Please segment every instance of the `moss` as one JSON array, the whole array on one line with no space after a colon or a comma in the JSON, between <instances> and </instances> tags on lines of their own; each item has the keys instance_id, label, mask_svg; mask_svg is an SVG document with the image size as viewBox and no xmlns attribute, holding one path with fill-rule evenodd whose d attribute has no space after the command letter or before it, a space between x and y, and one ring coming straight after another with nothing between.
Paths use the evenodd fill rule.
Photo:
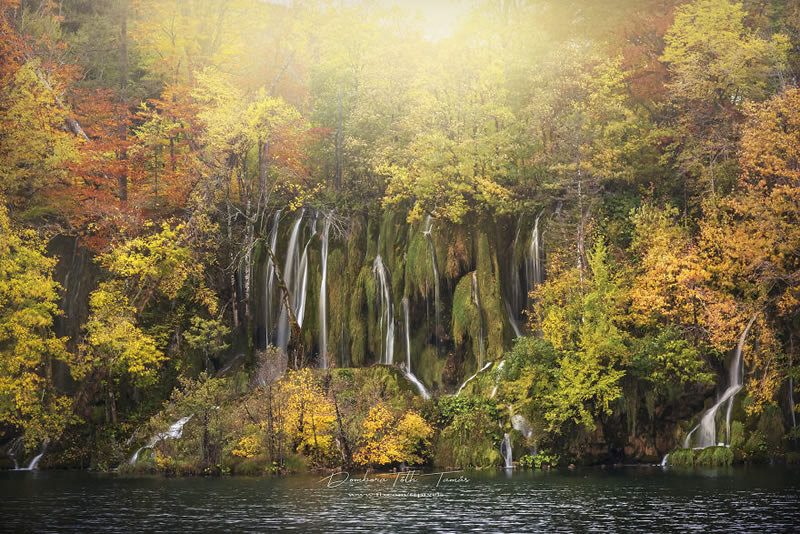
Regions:
<instances>
[{"instance_id":1,"label":"moss","mask_svg":"<svg viewBox=\"0 0 800 534\"><path fill-rule=\"evenodd\" d=\"M728 466L732 464L734 457L734 453L728 447L720 446L714 446L705 448L699 451L695 458L695 465L707 467Z\"/></svg>"},{"instance_id":2,"label":"moss","mask_svg":"<svg viewBox=\"0 0 800 534\"><path fill-rule=\"evenodd\" d=\"M783 441L783 437L785 430L781 409L776 405L770 405L765 408L758 419L757 430L762 434L769 453L774 454L782 448Z\"/></svg>"},{"instance_id":3,"label":"moss","mask_svg":"<svg viewBox=\"0 0 800 534\"><path fill-rule=\"evenodd\" d=\"M472 287L473 273L468 273L460 279L454 292L452 310L452 334L455 345L461 345L467 336L471 338L478 333L480 328L478 311L473 302L472 295Z\"/></svg>"},{"instance_id":4,"label":"moss","mask_svg":"<svg viewBox=\"0 0 800 534\"><path fill-rule=\"evenodd\" d=\"M364 267L358 277L353 287L350 298L349 331L351 341L350 346L350 357L351 365L358 366L362 366L366 364L367 358L367 344L368 338L367 322L365 318L368 308L366 297L366 287L367 280L371 275L368 268Z\"/></svg>"},{"instance_id":5,"label":"moss","mask_svg":"<svg viewBox=\"0 0 800 534\"><path fill-rule=\"evenodd\" d=\"M507 322L500 281L500 271L495 248L490 245L488 231L481 230L477 231L476 242L477 272L482 311L486 326L485 330L487 342L486 355L488 359L498 359L502 357L506 344L506 340L511 338L511 331Z\"/></svg>"},{"instance_id":6,"label":"moss","mask_svg":"<svg viewBox=\"0 0 800 534\"><path fill-rule=\"evenodd\" d=\"M669 454L668 460L668 464L672 466L686 467L690 467L694 465L695 451L692 449L677 449Z\"/></svg>"}]
</instances>

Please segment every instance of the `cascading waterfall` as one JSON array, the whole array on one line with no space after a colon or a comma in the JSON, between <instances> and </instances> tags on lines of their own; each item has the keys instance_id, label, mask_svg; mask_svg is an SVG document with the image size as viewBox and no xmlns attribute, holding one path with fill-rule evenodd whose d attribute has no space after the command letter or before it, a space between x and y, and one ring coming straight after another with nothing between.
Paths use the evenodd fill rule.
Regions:
<instances>
[{"instance_id":1,"label":"cascading waterfall","mask_svg":"<svg viewBox=\"0 0 800 534\"><path fill-rule=\"evenodd\" d=\"M668 461L669 453L667 453L662 459L661 463L660 464L661 467L665 467L668 465Z\"/></svg>"},{"instance_id":2,"label":"cascading waterfall","mask_svg":"<svg viewBox=\"0 0 800 534\"><path fill-rule=\"evenodd\" d=\"M690 448L692 441L692 437L696 432L695 448L704 448L716 445L716 424L715 420L717 412L722 405L727 402L726 419L726 443L730 444L730 434L731 426L730 422L733 404L735 395L743 388L743 364L742 353L747 335L756 318L755 314L750 320L742 333L730 364L729 375L729 385L720 398L702 417L700 422L686 437L683 448Z\"/></svg>"},{"instance_id":3,"label":"cascading waterfall","mask_svg":"<svg viewBox=\"0 0 800 534\"><path fill-rule=\"evenodd\" d=\"M479 334L478 343L479 355L478 366L483 365L484 359L484 336L485 338L484 326L478 283L477 272L473 270L472 277L472 297L473 303L476 307L479 318Z\"/></svg>"},{"instance_id":4,"label":"cascading waterfall","mask_svg":"<svg viewBox=\"0 0 800 534\"><path fill-rule=\"evenodd\" d=\"M406 296L402 300L404 319L404 324L406 347L406 351L405 374L407 378L416 388L421 396L426 400L430 398L429 394L422 382L413 374L411 362L410 320L409 315L409 303Z\"/></svg>"},{"instance_id":5,"label":"cascading waterfall","mask_svg":"<svg viewBox=\"0 0 800 534\"><path fill-rule=\"evenodd\" d=\"M180 419L171 425L166 432L160 433L153 436L147 444L136 451L129 461L131 465L135 464L141 451L144 449L152 449L158 442L168 438L177 439L181 437L185 424L194 416L192 415L187 416Z\"/></svg>"},{"instance_id":6,"label":"cascading waterfall","mask_svg":"<svg viewBox=\"0 0 800 534\"><path fill-rule=\"evenodd\" d=\"M321 279L319 305L320 343L320 365L323 369L327 369L329 365L327 349L327 269L329 234L331 219L329 215L325 220L322 233L321 256Z\"/></svg>"},{"instance_id":7,"label":"cascading waterfall","mask_svg":"<svg viewBox=\"0 0 800 534\"><path fill-rule=\"evenodd\" d=\"M287 288L292 297L294 294L292 283L300 276L298 272L300 260L299 245L299 240L300 228L304 218L305 210L304 208L292 228L287 248L287 252L286 259L282 275ZM290 332L288 314L284 303L284 299L281 296L280 315L277 334L277 346L285 351L288 346L289 336Z\"/></svg>"},{"instance_id":8,"label":"cascading waterfall","mask_svg":"<svg viewBox=\"0 0 800 534\"><path fill-rule=\"evenodd\" d=\"M374 260L373 271L377 285L378 302L380 311L380 322L379 327L382 333L385 327L385 335L382 353L380 363L389 365L393 364L394 346L394 314L390 280L388 271L385 267L379 252Z\"/></svg>"},{"instance_id":9,"label":"cascading waterfall","mask_svg":"<svg viewBox=\"0 0 800 534\"><path fill-rule=\"evenodd\" d=\"M501 448L501 453L504 459L504 467L507 469L513 469L513 455L510 437L508 433L504 433L504 437Z\"/></svg>"},{"instance_id":10,"label":"cascading waterfall","mask_svg":"<svg viewBox=\"0 0 800 534\"><path fill-rule=\"evenodd\" d=\"M265 346L270 343L270 335L275 317L274 294L275 266L271 255L267 261L265 288L264 321L265 323ZM270 234L269 247L273 254L276 254L277 241L281 210L277 210L273 217L273 222Z\"/></svg>"},{"instance_id":11,"label":"cascading waterfall","mask_svg":"<svg viewBox=\"0 0 800 534\"><path fill-rule=\"evenodd\" d=\"M425 220L425 227L423 234L429 242L434 283L434 304L436 336L437 346L439 341L440 331L440 289L439 274L435 247L432 236L432 227L433 223L430 215L428 215Z\"/></svg>"}]
</instances>

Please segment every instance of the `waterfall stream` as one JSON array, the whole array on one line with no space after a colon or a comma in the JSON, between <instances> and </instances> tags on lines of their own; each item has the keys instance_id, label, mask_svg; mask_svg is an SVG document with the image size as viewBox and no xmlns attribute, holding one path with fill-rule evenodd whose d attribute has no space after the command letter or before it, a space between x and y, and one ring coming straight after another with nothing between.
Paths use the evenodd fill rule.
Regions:
<instances>
[{"instance_id":1,"label":"waterfall stream","mask_svg":"<svg viewBox=\"0 0 800 534\"><path fill-rule=\"evenodd\" d=\"M293 285L293 281L299 277L299 239L300 229L305 213L304 208L292 228L287 248L286 258L282 275L287 288L290 292L290 296L294 297ZM289 324L288 313L285 307L284 300L281 296L280 301L280 315L277 334L277 346L285 351L288 346L290 330ZM289 301L294 301L291 297Z\"/></svg>"},{"instance_id":2,"label":"waterfall stream","mask_svg":"<svg viewBox=\"0 0 800 534\"><path fill-rule=\"evenodd\" d=\"M720 398L702 417L700 423L686 435L684 448L690 448L692 441L692 437L696 432L697 436L694 441L695 448L703 448L716 445L716 415L720 407L727 402L726 419L726 444L730 443L731 426L730 421L735 395L743 388L743 364L742 353L747 335L756 318L755 314L749 321L741 335L732 359L729 371L729 385Z\"/></svg>"},{"instance_id":3,"label":"waterfall stream","mask_svg":"<svg viewBox=\"0 0 800 534\"><path fill-rule=\"evenodd\" d=\"M313 217L311 225L311 233L303 251L298 271L300 276L295 285L291 288L290 292L293 298L293 306L298 324L298 326L302 327L304 320L306 306L308 281L308 254L309 248L313 240L317 233L316 228L316 217Z\"/></svg>"},{"instance_id":4,"label":"waterfall stream","mask_svg":"<svg viewBox=\"0 0 800 534\"><path fill-rule=\"evenodd\" d=\"M35 456L32 459L26 467L19 468L17 463L16 454L12 456L15 466L15 470L20 471L31 471L36 470L39 462L45 453L47 449L49 444L49 440L45 439L43 443L39 453Z\"/></svg>"},{"instance_id":5,"label":"waterfall stream","mask_svg":"<svg viewBox=\"0 0 800 534\"><path fill-rule=\"evenodd\" d=\"M275 317L275 307L274 303L275 297L274 291L275 283L275 266L273 262L272 255L267 259L267 265L265 285L264 319L265 325L265 346L270 344L270 335ZM273 217L272 227L270 232L269 245L273 255L277 254L276 250L281 210L277 210Z\"/></svg>"},{"instance_id":6,"label":"waterfall stream","mask_svg":"<svg viewBox=\"0 0 800 534\"><path fill-rule=\"evenodd\" d=\"M406 347L406 359L404 373L407 379L414 385L421 396L426 400L430 398L430 395L422 383L414 374L412 370L411 359L410 323L409 312L409 303L407 297L403 297L402 301L404 320L404 324Z\"/></svg>"},{"instance_id":7,"label":"waterfall stream","mask_svg":"<svg viewBox=\"0 0 800 534\"><path fill-rule=\"evenodd\" d=\"M540 243L541 237L539 229L539 222L542 212L535 219L534 227L532 231L529 245L526 256L526 275L528 287L527 286L528 293L536 287L543 282L543 271L541 263L541 248Z\"/></svg>"},{"instance_id":8,"label":"waterfall stream","mask_svg":"<svg viewBox=\"0 0 800 534\"><path fill-rule=\"evenodd\" d=\"M332 218L326 217L323 228L321 250L321 280L319 302L320 343L320 365L323 369L327 369L329 365L327 346L327 266L328 256L329 232Z\"/></svg>"},{"instance_id":9,"label":"waterfall stream","mask_svg":"<svg viewBox=\"0 0 800 534\"><path fill-rule=\"evenodd\" d=\"M432 232L433 223L430 215L428 215L425 220L425 227L423 234L429 242L434 283L434 301L435 323L435 333L437 345L438 348L440 333L440 289L439 274L437 262L435 246L433 241Z\"/></svg>"},{"instance_id":10,"label":"waterfall stream","mask_svg":"<svg viewBox=\"0 0 800 534\"><path fill-rule=\"evenodd\" d=\"M193 416L193 414L182 418L177 421L170 426L167 431L157 434L151 438L145 446L139 448L133 455L129 461L131 465L135 464L141 451L144 449L151 449L160 441L168 438L177 439L181 437L185 425Z\"/></svg>"},{"instance_id":11,"label":"waterfall stream","mask_svg":"<svg viewBox=\"0 0 800 534\"><path fill-rule=\"evenodd\" d=\"M493 364L492 362L488 362L474 374L465 380L456 392L455 396L459 396L464 387L471 381L476 378L478 374L484 371Z\"/></svg>"},{"instance_id":12,"label":"waterfall stream","mask_svg":"<svg viewBox=\"0 0 800 534\"><path fill-rule=\"evenodd\" d=\"M373 272L377 285L378 303L380 311L380 316L379 327L381 332L385 332L382 354L380 363L389 365L393 364L394 346L394 317L393 302L391 294L391 285L388 271L385 266L379 252L375 258L373 266Z\"/></svg>"},{"instance_id":13,"label":"waterfall stream","mask_svg":"<svg viewBox=\"0 0 800 534\"><path fill-rule=\"evenodd\" d=\"M504 433L504 438L501 447L501 453L504 459L504 467L507 469L513 469L513 455L510 437L508 433Z\"/></svg>"}]
</instances>

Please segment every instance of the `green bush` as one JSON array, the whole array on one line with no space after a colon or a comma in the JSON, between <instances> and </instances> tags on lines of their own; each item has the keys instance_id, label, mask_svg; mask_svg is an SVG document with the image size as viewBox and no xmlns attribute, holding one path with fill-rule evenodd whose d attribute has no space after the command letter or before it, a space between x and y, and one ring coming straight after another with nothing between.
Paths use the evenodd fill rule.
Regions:
<instances>
[{"instance_id":1,"label":"green bush","mask_svg":"<svg viewBox=\"0 0 800 534\"><path fill-rule=\"evenodd\" d=\"M540 469L552 467L556 467L559 460L559 455L551 455L543 453L540 453L535 455L524 455L520 458L519 463L521 467L529 469Z\"/></svg>"}]
</instances>

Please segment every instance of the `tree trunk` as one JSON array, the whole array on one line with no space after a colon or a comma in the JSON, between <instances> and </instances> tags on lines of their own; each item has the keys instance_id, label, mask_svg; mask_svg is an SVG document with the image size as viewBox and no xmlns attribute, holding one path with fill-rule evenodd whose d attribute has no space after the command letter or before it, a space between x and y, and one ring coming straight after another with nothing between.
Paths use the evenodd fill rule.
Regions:
<instances>
[{"instance_id":1,"label":"tree trunk","mask_svg":"<svg viewBox=\"0 0 800 534\"><path fill-rule=\"evenodd\" d=\"M127 130L127 108L125 94L128 83L127 20L128 4L128 0L120 0L120 98L120 116L119 132L122 145L119 157L121 161L127 160L127 152L125 146ZM127 170L123 164L118 177L119 189L119 198L123 203L127 201L128 191L128 183Z\"/></svg>"}]
</instances>

